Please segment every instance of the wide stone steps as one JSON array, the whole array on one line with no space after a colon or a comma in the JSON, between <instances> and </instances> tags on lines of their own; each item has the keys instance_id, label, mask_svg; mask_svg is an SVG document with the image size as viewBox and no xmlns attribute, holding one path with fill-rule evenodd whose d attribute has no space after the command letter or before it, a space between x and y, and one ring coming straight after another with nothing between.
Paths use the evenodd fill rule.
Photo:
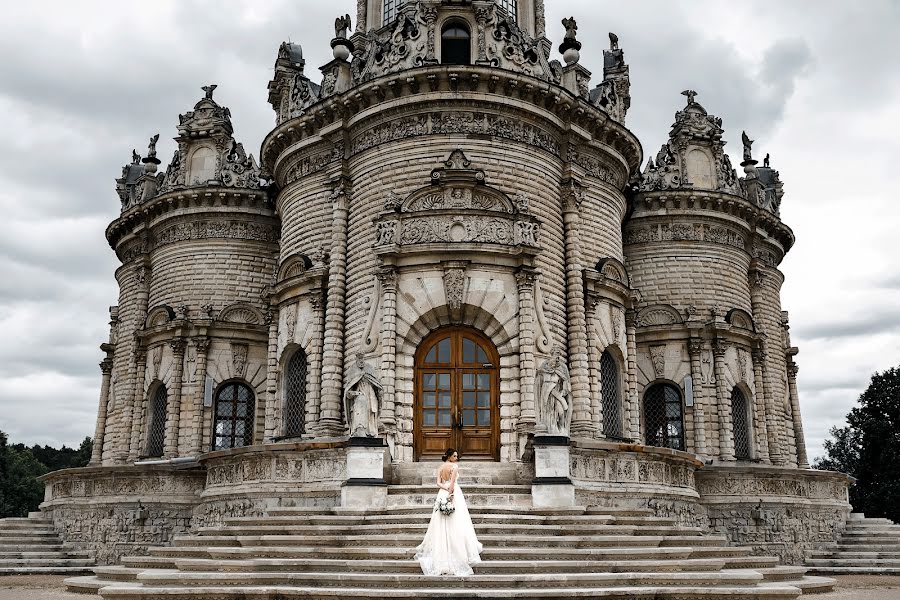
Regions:
<instances>
[{"instance_id":1,"label":"wide stone steps","mask_svg":"<svg viewBox=\"0 0 900 600\"><path fill-rule=\"evenodd\" d=\"M846 528L841 537L839 543L827 549L813 553L806 563L811 572L826 574L900 574L900 527L887 519L870 519L859 513L852 513L847 521Z\"/></svg>"},{"instance_id":2,"label":"wide stone steps","mask_svg":"<svg viewBox=\"0 0 900 600\"><path fill-rule=\"evenodd\" d=\"M88 554L67 548L61 541L53 526L52 521L40 512L32 513L26 518L12 518L0 519L0 575L59 574L71 574L91 572L91 567L94 563Z\"/></svg>"},{"instance_id":3,"label":"wide stone steps","mask_svg":"<svg viewBox=\"0 0 900 600\"><path fill-rule=\"evenodd\" d=\"M371 597L394 598L482 597L495 598L554 598L723 599L757 598L771 600L796 598L804 587L811 591L829 589L834 580L806 577L804 568L780 567L775 558L751 556L749 548L727 546L725 536L704 534L698 528L678 526L672 519L653 517L643 510L618 511L600 508L538 509L500 504L473 507L473 520L485 549L474 576L466 578L424 576L413 556L432 515L429 504L413 505L408 493L396 495L407 503L372 511L279 508L262 517L230 518L222 526L200 528L192 534L175 536L172 546L151 548L148 556L123 558L119 567L96 567L94 576L73 578L66 581L69 590L99 594L106 599L136 598L226 600Z\"/></svg>"}]
</instances>

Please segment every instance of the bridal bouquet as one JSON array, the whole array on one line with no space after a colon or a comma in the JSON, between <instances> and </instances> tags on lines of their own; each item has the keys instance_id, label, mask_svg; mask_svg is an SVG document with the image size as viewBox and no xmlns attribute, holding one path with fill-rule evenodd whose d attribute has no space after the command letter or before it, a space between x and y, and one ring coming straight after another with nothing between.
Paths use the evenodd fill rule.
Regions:
<instances>
[{"instance_id":1,"label":"bridal bouquet","mask_svg":"<svg viewBox=\"0 0 900 600\"><path fill-rule=\"evenodd\" d=\"M455 507L451 497L446 498L438 498L435 503L434 511L439 511L446 516L450 515L455 511Z\"/></svg>"}]
</instances>

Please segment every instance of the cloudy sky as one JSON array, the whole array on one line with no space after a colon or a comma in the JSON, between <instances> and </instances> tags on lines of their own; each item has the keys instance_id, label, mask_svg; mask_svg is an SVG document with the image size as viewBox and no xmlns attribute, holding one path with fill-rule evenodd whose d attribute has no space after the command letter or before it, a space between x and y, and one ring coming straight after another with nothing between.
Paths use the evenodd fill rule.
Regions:
<instances>
[{"instance_id":1,"label":"cloudy sky","mask_svg":"<svg viewBox=\"0 0 900 600\"><path fill-rule=\"evenodd\" d=\"M149 135L160 131L160 158L169 161L178 114L194 106L203 84L218 83L217 100L231 108L239 141L256 150L275 120L265 90L280 41L301 42L311 76L329 59L333 17L355 10L356 0L159 1L128 8L120 2L54 2L30 0L5 11L0 30L0 104L5 141L0 147L0 205L6 226L0 242L0 425L17 442L73 445L93 433L100 379L98 345L107 338L108 306L118 301L113 273L118 263L104 238L104 227L120 213L113 182L135 148L144 153ZM608 31L616 32L631 68L633 105L627 123L643 142L646 154L655 154L684 99L679 92L690 87L709 111L723 118L733 163L740 162L740 131L745 128L755 140L754 153L770 154L786 185L781 217L795 230L798 242L781 266L787 277L782 296L799 353L801 402L810 456L818 456L829 427L840 423L874 372L900 364L900 259L895 249L900 228L895 165L900 156L900 3L893 1L844 2L817 0L758 3L649 1L547 0L548 33L556 47L562 38L561 18L575 15L583 43L582 64L600 75Z\"/></svg>"}]
</instances>

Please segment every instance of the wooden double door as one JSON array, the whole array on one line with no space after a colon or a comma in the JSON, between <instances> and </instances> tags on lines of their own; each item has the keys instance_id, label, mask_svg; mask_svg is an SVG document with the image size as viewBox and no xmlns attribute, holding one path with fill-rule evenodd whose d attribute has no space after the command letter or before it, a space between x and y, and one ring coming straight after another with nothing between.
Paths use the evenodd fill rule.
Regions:
<instances>
[{"instance_id":1,"label":"wooden double door","mask_svg":"<svg viewBox=\"0 0 900 600\"><path fill-rule=\"evenodd\" d=\"M448 327L433 332L420 345L415 357L416 367L414 416L416 461L439 458L447 448L455 448L462 458L480 460L499 460L499 355L490 340L476 330L466 327Z\"/></svg>"}]
</instances>

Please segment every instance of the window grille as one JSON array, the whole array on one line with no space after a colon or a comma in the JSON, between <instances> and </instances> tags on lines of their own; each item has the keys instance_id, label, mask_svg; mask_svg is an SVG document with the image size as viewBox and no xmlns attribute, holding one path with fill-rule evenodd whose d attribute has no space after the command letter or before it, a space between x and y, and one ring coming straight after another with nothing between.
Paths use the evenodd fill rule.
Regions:
<instances>
[{"instance_id":1,"label":"window grille","mask_svg":"<svg viewBox=\"0 0 900 600\"><path fill-rule=\"evenodd\" d=\"M606 438L623 438L619 370L615 360L608 351L604 351L601 357L600 366L603 424L603 432Z\"/></svg>"},{"instance_id":2,"label":"window grille","mask_svg":"<svg viewBox=\"0 0 900 600\"><path fill-rule=\"evenodd\" d=\"M517 21L517 0L495 0L499 7L505 10L507 14L513 21Z\"/></svg>"},{"instance_id":3,"label":"window grille","mask_svg":"<svg viewBox=\"0 0 900 600\"><path fill-rule=\"evenodd\" d=\"M396 18L402 5L405 4L405 0L385 0L383 8L383 24L386 25L393 22Z\"/></svg>"},{"instance_id":4,"label":"window grille","mask_svg":"<svg viewBox=\"0 0 900 600\"><path fill-rule=\"evenodd\" d=\"M247 385L237 382L230 382L221 387L217 395L215 405L214 442L213 450L226 449L249 445L252 441L253 414L255 405L253 392Z\"/></svg>"},{"instance_id":5,"label":"window grille","mask_svg":"<svg viewBox=\"0 0 900 600\"><path fill-rule=\"evenodd\" d=\"M306 355L302 348L298 348L289 361L286 372L285 389L284 437L296 437L305 433L305 412L306 388L308 364Z\"/></svg>"},{"instance_id":6,"label":"window grille","mask_svg":"<svg viewBox=\"0 0 900 600\"><path fill-rule=\"evenodd\" d=\"M750 446L750 427L747 398L738 387L734 387L731 394L731 402L732 424L734 443L735 458L740 459L751 459Z\"/></svg>"},{"instance_id":7,"label":"window grille","mask_svg":"<svg viewBox=\"0 0 900 600\"><path fill-rule=\"evenodd\" d=\"M149 430L147 452L147 457L162 457L164 450L165 432L165 428L167 413L167 391L165 385L160 384L156 390L151 404Z\"/></svg>"},{"instance_id":8,"label":"window grille","mask_svg":"<svg viewBox=\"0 0 900 600\"><path fill-rule=\"evenodd\" d=\"M646 392L644 398L644 412L646 444L651 446L666 447L679 450L684 450L684 431L681 396L677 388L669 384L654 384Z\"/></svg>"}]
</instances>

